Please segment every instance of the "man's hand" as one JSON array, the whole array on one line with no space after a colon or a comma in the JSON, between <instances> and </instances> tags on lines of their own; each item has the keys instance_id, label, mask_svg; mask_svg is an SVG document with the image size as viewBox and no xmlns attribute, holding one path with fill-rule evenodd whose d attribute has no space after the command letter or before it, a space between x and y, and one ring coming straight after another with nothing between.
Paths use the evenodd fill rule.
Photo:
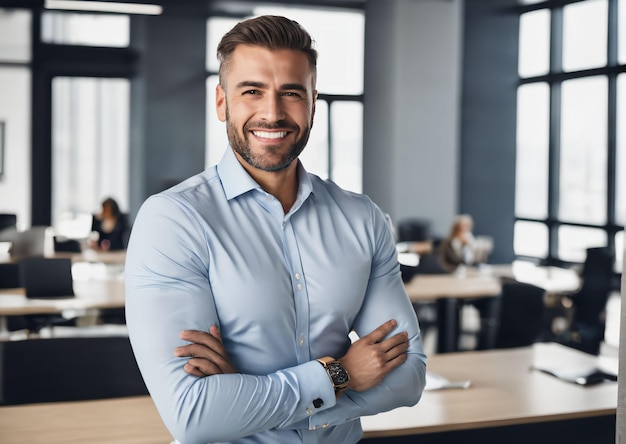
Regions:
<instances>
[{"instance_id":1,"label":"man's hand","mask_svg":"<svg viewBox=\"0 0 626 444\"><path fill-rule=\"evenodd\" d=\"M191 357L183 368L186 372L194 376L203 377L217 374L238 373L234 366L231 363L223 344L220 332L217 326L213 325L208 333L206 332L194 330L185 330L180 333L181 339L191 342L191 344L178 347L174 350L174 355L178 357Z\"/></svg>"},{"instance_id":2,"label":"man's hand","mask_svg":"<svg viewBox=\"0 0 626 444\"><path fill-rule=\"evenodd\" d=\"M390 320L380 326L369 334L352 343L346 355L339 359L350 376L350 382L348 388L360 392L365 391L379 384L389 372L403 363L407 358L406 352L409 345L407 332L402 332L388 338L384 339L397 325L396 320Z\"/></svg>"}]
</instances>

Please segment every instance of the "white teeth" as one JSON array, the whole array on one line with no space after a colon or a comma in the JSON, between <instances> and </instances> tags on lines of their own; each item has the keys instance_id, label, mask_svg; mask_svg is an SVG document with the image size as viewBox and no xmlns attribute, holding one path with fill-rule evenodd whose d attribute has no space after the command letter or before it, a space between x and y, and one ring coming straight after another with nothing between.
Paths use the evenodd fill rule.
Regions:
<instances>
[{"instance_id":1,"label":"white teeth","mask_svg":"<svg viewBox=\"0 0 626 444\"><path fill-rule=\"evenodd\" d=\"M287 133L286 131L274 132L257 131L253 131L253 134L258 137L263 138L276 139L284 137Z\"/></svg>"}]
</instances>

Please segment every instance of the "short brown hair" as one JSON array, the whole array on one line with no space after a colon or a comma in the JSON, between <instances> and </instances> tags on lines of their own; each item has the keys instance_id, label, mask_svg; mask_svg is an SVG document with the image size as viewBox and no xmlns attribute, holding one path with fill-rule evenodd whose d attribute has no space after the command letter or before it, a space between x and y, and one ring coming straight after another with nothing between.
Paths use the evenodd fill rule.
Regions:
<instances>
[{"instance_id":1,"label":"short brown hair","mask_svg":"<svg viewBox=\"0 0 626 444\"><path fill-rule=\"evenodd\" d=\"M306 54L312 69L316 71L317 52L314 48L314 42L309 33L296 21L280 16L265 15L253 18L240 22L224 35L217 48L217 56L220 63L219 74L221 84L223 73L230 61L235 48L241 44L261 46L271 50L282 49L287 49L301 51Z\"/></svg>"}]
</instances>

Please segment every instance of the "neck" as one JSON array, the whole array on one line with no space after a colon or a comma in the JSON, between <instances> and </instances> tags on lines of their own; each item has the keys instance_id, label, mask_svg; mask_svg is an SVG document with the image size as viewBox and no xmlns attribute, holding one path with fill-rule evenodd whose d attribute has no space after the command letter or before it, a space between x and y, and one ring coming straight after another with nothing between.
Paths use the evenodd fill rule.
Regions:
<instances>
[{"instance_id":1,"label":"neck","mask_svg":"<svg viewBox=\"0 0 626 444\"><path fill-rule=\"evenodd\" d=\"M298 186L297 167L298 159L294 160L287 168L279 171L266 171L255 168L246 163L237 153L235 153L239 161L244 168L261 187L266 192L277 198L281 203L284 213L287 214L295 202L297 196Z\"/></svg>"}]
</instances>

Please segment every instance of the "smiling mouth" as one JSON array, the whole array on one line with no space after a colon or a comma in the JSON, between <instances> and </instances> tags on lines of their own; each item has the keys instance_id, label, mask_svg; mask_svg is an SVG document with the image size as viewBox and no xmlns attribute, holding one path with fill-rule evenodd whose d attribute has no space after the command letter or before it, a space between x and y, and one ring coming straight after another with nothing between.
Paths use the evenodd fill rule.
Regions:
<instances>
[{"instance_id":1,"label":"smiling mouth","mask_svg":"<svg viewBox=\"0 0 626 444\"><path fill-rule=\"evenodd\" d=\"M284 137L287 135L287 131L277 131L273 132L263 131L252 131L252 132L256 137L268 139L279 139Z\"/></svg>"}]
</instances>

